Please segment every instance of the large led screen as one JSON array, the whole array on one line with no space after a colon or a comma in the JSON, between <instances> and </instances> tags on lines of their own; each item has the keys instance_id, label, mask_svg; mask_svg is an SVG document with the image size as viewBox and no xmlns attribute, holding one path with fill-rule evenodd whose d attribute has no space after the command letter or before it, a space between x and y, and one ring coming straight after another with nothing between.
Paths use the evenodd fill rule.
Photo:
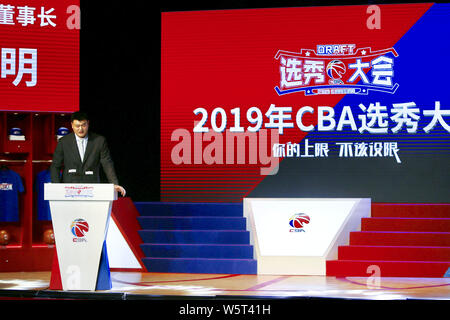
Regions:
<instances>
[{"instance_id":1,"label":"large led screen","mask_svg":"<svg viewBox=\"0 0 450 320\"><path fill-rule=\"evenodd\" d=\"M376 202L448 202L450 174L450 94L448 77L450 73L450 4L416 4L202 11L162 13L161 62L161 201L224 201L239 202L245 197L369 197Z\"/></svg>"},{"instance_id":2,"label":"large led screen","mask_svg":"<svg viewBox=\"0 0 450 320\"><path fill-rule=\"evenodd\" d=\"M15 111L39 111L72 112L79 109L79 49L80 15L79 1L57 0L9 0L0 2L0 110Z\"/></svg>"}]
</instances>

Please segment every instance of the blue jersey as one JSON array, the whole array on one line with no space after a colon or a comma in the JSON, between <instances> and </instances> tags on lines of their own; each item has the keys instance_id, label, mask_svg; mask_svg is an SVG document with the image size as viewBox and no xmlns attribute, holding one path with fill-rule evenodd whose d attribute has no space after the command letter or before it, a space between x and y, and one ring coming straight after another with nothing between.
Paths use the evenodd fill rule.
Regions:
<instances>
[{"instance_id":1,"label":"blue jersey","mask_svg":"<svg viewBox=\"0 0 450 320\"><path fill-rule=\"evenodd\" d=\"M51 216L50 212L49 201L44 199L44 183L51 183L51 176L49 170L45 170L38 173L36 177L35 188L37 195L37 216L38 220L51 220Z\"/></svg>"},{"instance_id":2,"label":"blue jersey","mask_svg":"<svg viewBox=\"0 0 450 320\"><path fill-rule=\"evenodd\" d=\"M15 172L11 170L7 169L8 170L0 170L0 221L10 222L14 222L19 221L18 193L24 191L21 177Z\"/></svg>"}]
</instances>

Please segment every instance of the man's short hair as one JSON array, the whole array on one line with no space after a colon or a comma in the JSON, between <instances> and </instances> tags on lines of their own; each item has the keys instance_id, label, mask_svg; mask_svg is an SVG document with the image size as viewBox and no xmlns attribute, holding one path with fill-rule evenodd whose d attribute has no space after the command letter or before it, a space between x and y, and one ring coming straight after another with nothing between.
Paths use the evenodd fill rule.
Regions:
<instances>
[{"instance_id":1,"label":"man's short hair","mask_svg":"<svg viewBox=\"0 0 450 320\"><path fill-rule=\"evenodd\" d=\"M71 122L75 121L73 120L83 121L85 121L83 120L89 121L88 115L87 114L83 112L77 111L78 112L74 112L71 116Z\"/></svg>"}]
</instances>

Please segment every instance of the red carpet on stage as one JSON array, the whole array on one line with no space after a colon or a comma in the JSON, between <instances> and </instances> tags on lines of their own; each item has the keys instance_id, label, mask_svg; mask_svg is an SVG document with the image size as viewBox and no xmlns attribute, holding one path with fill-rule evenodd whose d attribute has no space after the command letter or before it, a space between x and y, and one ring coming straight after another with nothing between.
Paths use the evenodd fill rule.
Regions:
<instances>
[{"instance_id":1,"label":"red carpet on stage","mask_svg":"<svg viewBox=\"0 0 450 320\"><path fill-rule=\"evenodd\" d=\"M338 251L338 260L327 261L327 275L340 277L353 276L371 276L368 267L372 265L378 266L382 277L443 277L450 265L450 204L396 204L374 203L372 207L371 217L361 219L361 231L350 233L350 242L348 246L339 246Z\"/></svg>"}]
</instances>

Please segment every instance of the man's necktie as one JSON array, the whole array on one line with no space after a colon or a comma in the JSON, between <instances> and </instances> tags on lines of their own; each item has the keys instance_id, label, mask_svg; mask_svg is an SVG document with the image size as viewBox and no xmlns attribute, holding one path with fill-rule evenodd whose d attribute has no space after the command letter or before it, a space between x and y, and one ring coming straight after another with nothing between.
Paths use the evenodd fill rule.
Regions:
<instances>
[{"instance_id":1,"label":"man's necktie","mask_svg":"<svg viewBox=\"0 0 450 320\"><path fill-rule=\"evenodd\" d=\"M85 141L86 140L82 139L80 141L80 153L81 161L83 161L84 157L85 150L84 147Z\"/></svg>"}]
</instances>

